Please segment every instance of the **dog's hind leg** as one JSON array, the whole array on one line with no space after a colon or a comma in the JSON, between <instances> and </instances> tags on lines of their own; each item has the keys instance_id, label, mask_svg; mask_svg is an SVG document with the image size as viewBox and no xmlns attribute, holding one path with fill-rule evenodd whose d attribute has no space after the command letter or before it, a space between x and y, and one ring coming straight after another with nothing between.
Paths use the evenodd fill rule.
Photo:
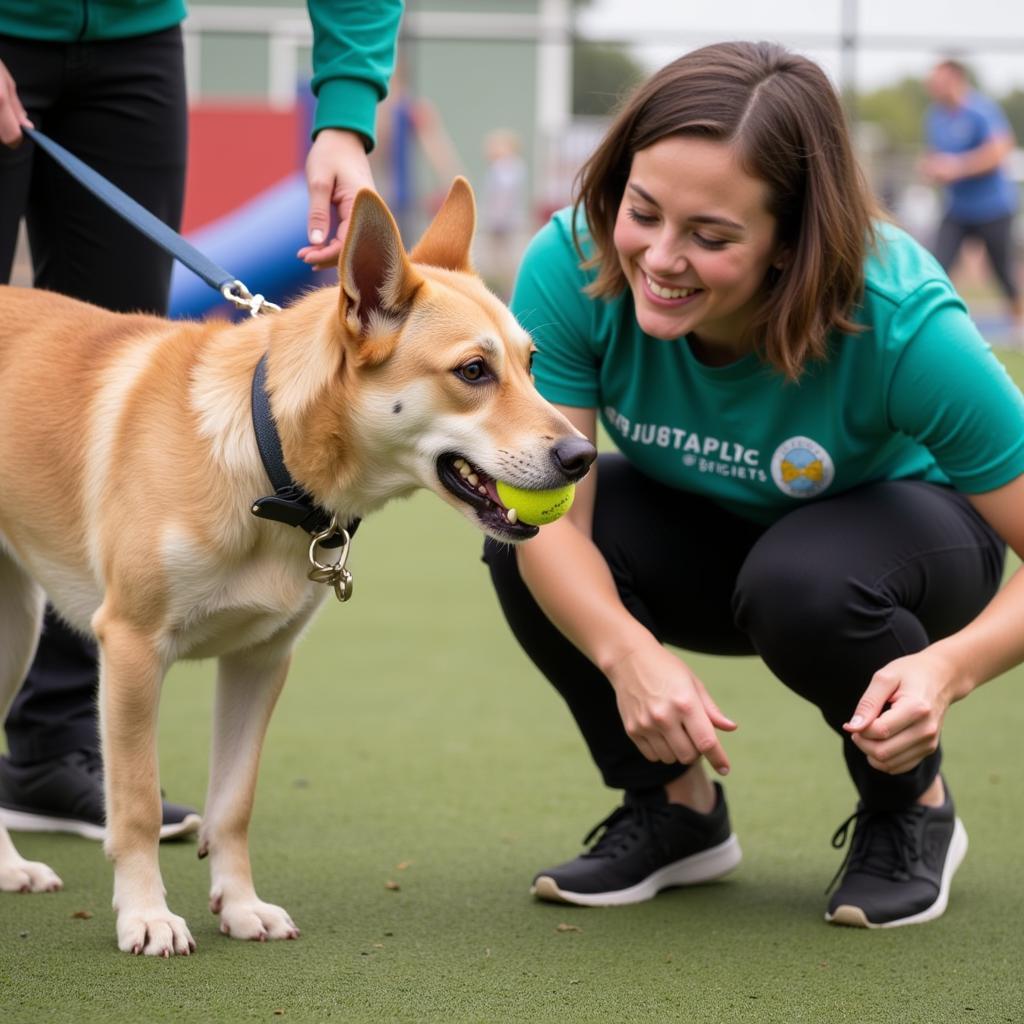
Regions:
<instances>
[{"instance_id":1,"label":"dog's hind leg","mask_svg":"<svg viewBox=\"0 0 1024 1024\"><path fill-rule=\"evenodd\" d=\"M11 702L27 672L35 652L42 619L45 597L36 583L0 547L0 723L4 718ZM59 890L62 886L60 878L44 863L27 861L19 855L5 827L4 819L8 817L0 808L0 890L31 892Z\"/></svg>"},{"instance_id":2,"label":"dog's hind leg","mask_svg":"<svg viewBox=\"0 0 1024 1024\"><path fill-rule=\"evenodd\" d=\"M165 665L158 651L155 637L104 605L92 619L100 647L100 721L103 752L107 819L106 853L114 863L114 907L117 914L117 939L121 951L159 956L188 955L196 946L184 920L168 909L159 867L158 850L161 810L157 754L157 712Z\"/></svg>"},{"instance_id":3,"label":"dog's hind leg","mask_svg":"<svg viewBox=\"0 0 1024 1024\"><path fill-rule=\"evenodd\" d=\"M211 862L210 910L220 915L222 932L236 938L262 941L297 938L299 931L285 909L259 900L254 887L249 854L248 834L261 749L269 720L287 673L293 636L220 657L218 673L209 787L200 836L200 856L209 854Z\"/></svg>"}]
</instances>

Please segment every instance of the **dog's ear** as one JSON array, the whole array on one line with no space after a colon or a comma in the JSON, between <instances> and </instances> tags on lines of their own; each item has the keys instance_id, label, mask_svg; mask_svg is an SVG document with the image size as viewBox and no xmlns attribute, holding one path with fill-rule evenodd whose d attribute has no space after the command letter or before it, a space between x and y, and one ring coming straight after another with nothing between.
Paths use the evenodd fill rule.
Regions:
<instances>
[{"instance_id":1,"label":"dog's ear","mask_svg":"<svg viewBox=\"0 0 1024 1024\"><path fill-rule=\"evenodd\" d=\"M339 259L339 316L351 336L358 339L362 358L373 363L382 362L390 352L388 340L393 338L406 314L412 297L423 282L421 275L412 267L403 247L396 223L380 197L370 189L362 189L356 196L343 249Z\"/></svg>"},{"instance_id":2,"label":"dog's ear","mask_svg":"<svg viewBox=\"0 0 1024 1024\"><path fill-rule=\"evenodd\" d=\"M410 254L412 261L455 271L471 271L470 252L475 229L476 217L475 201L471 187L466 179L460 176L455 179L445 199L429 227Z\"/></svg>"}]
</instances>

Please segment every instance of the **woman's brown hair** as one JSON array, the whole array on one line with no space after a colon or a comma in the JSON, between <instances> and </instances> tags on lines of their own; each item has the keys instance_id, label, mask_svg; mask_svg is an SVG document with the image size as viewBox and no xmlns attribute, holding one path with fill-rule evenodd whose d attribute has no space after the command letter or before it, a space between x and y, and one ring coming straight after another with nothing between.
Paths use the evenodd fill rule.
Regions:
<instances>
[{"instance_id":1,"label":"woman's brown hair","mask_svg":"<svg viewBox=\"0 0 1024 1024\"><path fill-rule=\"evenodd\" d=\"M744 172L768 185L768 209L777 221L777 241L785 257L782 269L772 268L765 283L765 298L755 320L756 346L763 358L791 379L798 379L808 361L825 357L829 330L857 331L849 316L863 289L863 261L873 238L872 220L879 213L854 155L842 107L834 88L819 65L772 43L729 42L695 49L657 72L628 97L602 141L577 176L576 214L582 206L595 249L585 266L599 269L587 292L595 297L614 298L627 284L613 247L613 230L635 153L668 136L692 136L733 145Z\"/></svg>"}]
</instances>

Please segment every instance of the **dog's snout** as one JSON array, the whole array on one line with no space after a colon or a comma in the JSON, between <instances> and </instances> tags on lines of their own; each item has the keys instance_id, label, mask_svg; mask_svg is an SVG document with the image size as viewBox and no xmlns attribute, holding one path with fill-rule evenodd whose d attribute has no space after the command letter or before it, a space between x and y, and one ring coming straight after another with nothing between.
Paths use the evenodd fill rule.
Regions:
<instances>
[{"instance_id":1,"label":"dog's snout","mask_svg":"<svg viewBox=\"0 0 1024 1024\"><path fill-rule=\"evenodd\" d=\"M593 444L583 437L569 436L558 440L554 445L553 453L556 463L569 481L576 481L583 477L596 457L597 451Z\"/></svg>"}]
</instances>

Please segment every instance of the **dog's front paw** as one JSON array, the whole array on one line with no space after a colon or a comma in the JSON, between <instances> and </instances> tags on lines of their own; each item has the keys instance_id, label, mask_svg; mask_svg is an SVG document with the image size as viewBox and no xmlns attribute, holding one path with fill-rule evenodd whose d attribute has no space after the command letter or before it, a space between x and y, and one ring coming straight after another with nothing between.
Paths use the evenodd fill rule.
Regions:
<instances>
[{"instance_id":1,"label":"dog's front paw","mask_svg":"<svg viewBox=\"0 0 1024 1024\"><path fill-rule=\"evenodd\" d=\"M119 913L117 923L118 946L120 950L136 955L159 956L167 958L173 955L190 955L197 947L183 918L170 912L165 906L141 913Z\"/></svg>"},{"instance_id":2,"label":"dog's front paw","mask_svg":"<svg viewBox=\"0 0 1024 1024\"><path fill-rule=\"evenodd\" d=\"M255 941L263 941L299 938L300 931L283 908L255 899L230 902L211 899L211 906L220 916L220 931L233 938Z\"/></svg>"},{"instance_id":3,"label":"dog's front paw","mask_svg":"<svg viewBox=\"0 0 1024 1024\"><path fill-rule=\"evenodd\" d=\"M54 892L63 889L62 879L47 865L40 862L30 862L16 855L0 863L0 891L21 892Z\"/></svg>"}]
</instances>

